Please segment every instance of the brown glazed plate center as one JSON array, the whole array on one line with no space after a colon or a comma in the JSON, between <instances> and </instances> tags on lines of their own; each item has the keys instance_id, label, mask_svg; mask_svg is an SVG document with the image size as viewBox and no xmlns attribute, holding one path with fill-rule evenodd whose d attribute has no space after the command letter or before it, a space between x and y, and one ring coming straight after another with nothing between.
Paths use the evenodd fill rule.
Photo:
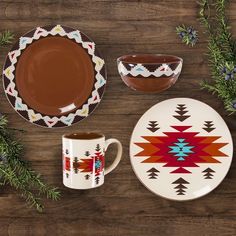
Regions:
<instances>
[{"instance_id":1,"label":"brown glazed plate center","mask_svg":"<svg viewBox=\"0 0 236 236\"><path fill-rule=\"evenodd\" d=\"M20 96L28 106L42 114L55 116L67 114L77 109L87 100L90 95L94 85L94 66L90 57L83 47L70 39L58 36L52 36L36 40L24 50L19 59L16 66L16 71L15 75L16 79L16 85Z\"/></svg>"}]
</instances>

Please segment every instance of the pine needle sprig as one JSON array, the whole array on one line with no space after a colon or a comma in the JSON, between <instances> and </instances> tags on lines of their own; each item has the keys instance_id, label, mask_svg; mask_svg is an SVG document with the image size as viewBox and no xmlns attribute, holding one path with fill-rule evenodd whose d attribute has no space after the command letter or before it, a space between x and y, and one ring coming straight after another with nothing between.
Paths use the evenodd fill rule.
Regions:
<instances>
[{"instance_id":1,"label":"pine needle sprig","mask_svg":"<svg viewBox=\"0 0 236 236\"><path fill-rule=\"evenodd\" d=\"M23 178L18 176L17 175L14 169L10 169L12 168L8 166L1 166L0 169L0 173L1 177L5 179L5 183L7 183L9 184L17 190L21 190L21 195L26 201L30 207L34 207L40 212L42 212L43 208L43 206L41 202L40 203L40 198L36 197L32 192L28 190L26 183L25 183Z\"/></svg>"},{"instance_id":2,"label":"pine needle sprig","mask_svg":"<svg viewBox=\"0 0 236 236\"><path fill-rule=\"evenodd\" d=\"M37 174L30 168L29 163L19 158L23 155L23 146L17 141L13 140L12 136L8 129L7 124L7 120L5 116L0 116L0 156L2 160L0 163L0 172L1 182L3 185L8 183L13 187L20 190L23 196L29 204L30 206L34 206L37 210L41 212L43 210L43 206L41 202L41 196L45 196L50 199L54 200L58 200L60 196L60 193L57 188L50 187L41 180L41 176Z\"/></svg>"},{"instance_id":3,"label":"pine needle sprig","mask_svg":"<svg viewBox=\"0 0 236 236\"><path fill-rule=\"evenodd\" d=\"M227 1L225 0L217 0L215 4L216 11L216 15L217 25L218 23L219 27L217 27L217 37L221 45L225 58L230 61L230 60L234 60L236 59L235 55L234 46L235 44L232 39L232 35L230 31L230 26L228 26L226 17L225 13L225 9Z\"/></svg>"},{"instance_id":4,"label":"pine needle sprig","mask_svg":"<svg viewBox=\"0 0 236 236\"><path fill-rule=\"evenodd\" d=\"M0 46L4 46L8 44L12 43L13 39L14 39L14 35L11 31L7 30L3 31L5 32L0 33Z\"/></svg>"},{"instance_id":5,"label":"pine needle sprig","mask_svg":"<svg viewBox=\"0 0 236 236\"><path fill-rule=\"evenodd\" d=\"M202 87L213 93L217 94L219 98L223 100L226 110L230 112L230 115L236 111L236 55L235 42L232 37L225 13L226 3L227 5L227 0L217 0L213 1L205 0L201 0L199 3L200 7L199 16L201 23L205 26L206 32L208 35L208 48L209 64L213 80L211 82L207 81L204 81L201 83ZM215 9L215 15L211 17L211 10Z\"/></svg>"}]
</instances>

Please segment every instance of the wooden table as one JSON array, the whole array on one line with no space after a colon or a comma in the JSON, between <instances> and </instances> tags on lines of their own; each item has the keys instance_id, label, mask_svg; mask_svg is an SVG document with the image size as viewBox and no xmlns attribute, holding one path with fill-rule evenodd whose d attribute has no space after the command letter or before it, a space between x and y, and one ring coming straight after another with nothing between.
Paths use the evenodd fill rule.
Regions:
<instances>
[{"instance_id":1,"label":"wooden table","mask_svg":"<svg viewBox=\"0 0 236 236\"><path fill-rule=\"evenodd\" d=\"M93 236L120 235L124 236L135 235L141 236L168 235L236 235L236 162L233 160L232 166L226 178L220 186L210 194L198 200L183 203L165 200L148 191L138 180L132 171L129 159L129 141L131 133L137 121L144 112L153 105L168 98L183 97L191 97L205 102L218 111L226 121L234 138L236 134L235 116L228 116L218 98L200 89L199 83L204 79L210 79L207 61L206 50L207 44L197 19L198 6L194 0L59 0L11 0L0 0L0 30L9 29L16 33L17 37L37 26L60 23L79 29L92 37L97 44L106 61L108 74L108 83L104 97L100 105L92 115L80 123L68 128L58 129L46 129L35 126L27 122L17 115L6 100L2 86L0 91L1 107L1 112L7 115L11 126L15 128L23 128L27 131L22 137L22 142L25 147L25 159L30 160L34 169L41 173L44 179L49 183L58 186L62 192L62 199L58 202L46 201L46 208L43 214L39 214L32 209L27 208L24 202L19 196L17 192L8 187L0 188L0 235L30 235L34 236L41 235L86 235ZM115 171L107 177L105 185L96 189L84 191L76 191L67 189L62 185L61 164L61 135L66 132L100 130L108 137L118 138L124 146L123 160ZM116 58L124 53L167 53L181 56L184 60L184 66L183 71L176 85L167 91L160 94L146 94L132 91L123 84L117 72ZM195 26L200 32L200 41L196 47L192 48L184 46L175 34L175 26L183 23ZM236 34L236 1L228 6L228 13L233 29ZM0 62L2 65L10 46L0 50ZM114 149L107 154L108 160L114 153Z\"/></svg>"}]
</instances>

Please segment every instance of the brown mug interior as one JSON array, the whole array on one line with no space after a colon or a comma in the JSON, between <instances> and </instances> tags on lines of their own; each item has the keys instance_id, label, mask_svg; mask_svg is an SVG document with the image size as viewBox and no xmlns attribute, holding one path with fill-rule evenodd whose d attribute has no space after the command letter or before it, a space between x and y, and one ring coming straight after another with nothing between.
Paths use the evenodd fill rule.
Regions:
<instances>
[{"instance_id":1,"label":"brown mug interior","mask_svg":"<svg viewBox=\"0 0 236 236\"><path fill-rule=\"evenodd\" d=\"M104 135L100 133L92 132L77 132L79 133L74 133L63 135L63 138L71 139L80 140L91 140L100 138L104 137Z\"/></svg>"}]
</instances>

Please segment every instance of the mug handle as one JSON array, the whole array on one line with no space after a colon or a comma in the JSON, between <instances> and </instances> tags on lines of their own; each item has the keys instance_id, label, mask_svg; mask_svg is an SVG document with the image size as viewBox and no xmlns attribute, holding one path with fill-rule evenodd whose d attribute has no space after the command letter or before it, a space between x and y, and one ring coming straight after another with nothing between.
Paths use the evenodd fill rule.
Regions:
<instances>
[{"instance_id":1,"label":"mug handle","mask_svg":"<svg viewBox=\"0 0 236 236\"><path fill-rule=\"evenodd\" d=\"M119 140L115 139L111 138L113 139L109 139L105 141L105 151L106 151L109 145L113 143L115 143L117 145L117 149L118 148L116 157L112 164L108 167L107 168L105 167L104 173L105 175L109 173L116 168L120 161L122 156L122 150L123 150L121 142Z\"/></svg>"}]
</instances>

